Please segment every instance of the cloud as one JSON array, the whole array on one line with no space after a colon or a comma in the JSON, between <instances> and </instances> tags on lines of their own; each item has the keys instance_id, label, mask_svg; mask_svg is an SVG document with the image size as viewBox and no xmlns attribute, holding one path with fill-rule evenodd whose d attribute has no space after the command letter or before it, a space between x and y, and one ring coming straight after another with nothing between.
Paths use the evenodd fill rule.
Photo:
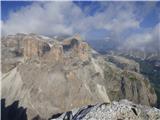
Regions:
<instances>
[{"instance_id":1,"label":"cloud","mask_svg":"<svg viewBox=\"0 0 160 120\"><path fill-rule=\"evenodd\" d=\"M13 34L19 32L30 33L30 32L47 35L58 34L72 34L73 32L73 28L68 24L67 23L68 19L72 19L69 17L73 16L71 17L76 20L77 15L81 14L81 10L71 2L36 2L29 6L23 8L18 11L10 13L9 18L8 20L4 21L2 32L5 34Z\"/></svg>"},{"instance_id":2,"label":"cloud","mask_svg":"<svg viewBox=\"0 0 160 120\"><path fill-rule=\"evenodd\" d=\"M94 34L93 36L87 33L89 33L89 32L97 29L101 29L105 30L106 34L110 33L117 38L126 30L131 29L137 29L140 27L140 23L145 15L143 11L143 15L138 15L141 14L141 9L145 9L146 12L149 9L155 5L145 4L140 6L139 8L142 8L137 10L136 6L137 8L136 2L97 2L93 2L91 6L86 6L84 9L74 2L55 2L51 1L53 2L35 2L32 4L28 6L26 6L17 11L13 12L11 12L7 20L3 21L2 32L2 34L6 35L9 34L14 34L19 32L24 33L34 33L52 36L53 35L59 35L64 34L71 35L76 33L80 33L84 36L90 36L94 37ZM98 3L98 8L94 10L93 8L97 8L96 4ZM93 12L93 14L89 13Z\"/></svg>"},{"instance_id":3,"label":"cloud","mask_svg":"<svg viewBox=\"0 0 160 120\"><path fill-rule=\"evenodd\" d=\"M79 6L72 2L36 2L31 5L24 7L18 11L10 13L9 18L8 20L4 21L2 32L5 34L14 34L18 32L30 33L31 32L47 35L58 34L73 34L74 32L85 33L85 31L88 31L94 28L104 28L111 31L118 32L122 31L128 28L137 27L138 27L139 23L135 18L132 12L134 12L131 10L127 11L122 9L122 7L126 7L129 8L127 5L123 4L119 7L113 3L108 6L110 7L106 8L103 12L96 11L94 16L86 16L84 12L81 10Z\"/></svg>"},{"instance_id":4,"label":"cloud","mask_svg":"<svg viewBox=\"0 0 160 120\"><path fill-rule=\"evenodd\" d=\"M128 38L127 39L126 44L125 42L125 47L134 48L136 48L140 46L148 43L152 41L152 34L150 33L144 33L142 34L135 34L131 36Z\"/></svg>"},{"instance_id":5,"label":"cloud","mask_svg":"<svg viewBox=\"0 0 160 120\"><path fill-rule=\"evenodd\" d=\"M153 29L143 32L145 33L140 33L134 34L126 38L126 42L124 42L123 47L123 48L127 49L125 48L130 49L135 49L139 48L144 50L152 48L150 49L156 49L160 48L160 35L159 37L160 29L160 23L158 23Z\"/></svg>"}]
</instances>

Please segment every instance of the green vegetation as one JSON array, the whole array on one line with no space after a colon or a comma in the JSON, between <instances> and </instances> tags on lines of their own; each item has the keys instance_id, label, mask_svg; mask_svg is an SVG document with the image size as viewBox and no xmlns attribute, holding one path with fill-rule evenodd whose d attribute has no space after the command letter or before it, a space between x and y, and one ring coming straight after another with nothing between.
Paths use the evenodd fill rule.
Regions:
<instances>
[{"instance_id":1,"label":"green vegetation","mask_svg":"<svg viewBox=\"0 0 160 120\"><path fill-rule=\"evenodd\" d=\"M158 100L157 101L157 105L158 103L157 107L160 108L160 67L156 67L155 64L156 60L141 60L137 58L135 58L128 56L124 56L126 57L134 60L140 64L140 73L141 73L147 77L148 77L151 84L154 88L157 95Z\"/></svg>"},{"instance_id":2,"label":"green vegetation","mask_svg":"<svg viewBox=\"0 0 160 120\"><path fill-rule=\"evenodd\" d=\"M160 84L158 85L154 85L154 88L157 95L157 107L160 108Z\"/></svg>"},{"instance_id":3,"label":"green vegetation","mask_svg":"<svg viewBox=\"0 0 160 120\"><path fill-rule=\"evenodd\" d=\"M132 81L138 80L137 79L135 76L131 75L130 74L129 79Z\"/></svg>"},{"instance_id":4,"label":"green vegetation","mask_svg":"<svg viewBox=\"0 0 160 120\"><path fill-rule=\"evenodd\" d=\"M140 65L140 72L145 75L151 80L149 81L155 84L160 84L160 70L157 70L156 67L155 67L153 62L145 61L139 61Z\"/></svg>"},{"instance_id":5,"label":"green vegetation","mask_svg":"<svg viewBox=\"0 0 160 120\"><path fill-rule=\"evenodd\" d=\"M160 68L155 67L154 65L154 61L145 61L137 60L135 61L139 62L140 66L140 72L149 78L149 79L151 83L154 88L157 95L157 107L160 108Z\"/></svg>"}]
</instances>

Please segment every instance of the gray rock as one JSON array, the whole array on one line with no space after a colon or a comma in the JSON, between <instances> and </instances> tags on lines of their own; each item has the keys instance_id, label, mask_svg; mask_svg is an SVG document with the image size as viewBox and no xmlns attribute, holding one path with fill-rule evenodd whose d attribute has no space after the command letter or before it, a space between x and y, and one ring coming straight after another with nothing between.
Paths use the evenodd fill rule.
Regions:
<instances>
[{"instance_id":1,"label":"gray rock","mask_svg":"<svg viewBox=\"0 0 160 120\"><path fill-rule=\"evenodd\" d=\"M156 95L153 89L147 79L142 75L134 71L128 70L124 70L119 68L114 64L104 60L102 56L93 57L92 50L87 43L82 40L79 36L74 36L70 38L63 41L54 40L50 39L40 36L32 34L19 36L19 34L16 35L7 37L2 40L2 59L2 67L3 71L2 82L2 98L6 99L6 104L9 105L13 103L14 101L19 100L20 105L27 108L27 113L28 119L31 119L38 115L42 118L47 119L52 115L58 113L71 110L71 109L87 105L106 102L109 103L115 100L126 99L134 101L132 102L148 105L156 105ZM15 55L15 51L21 51L21 55ZM101 114L101 110L106 109L102 105L99 111ZM50 48L46 50L48 51L43 52L43 48ZM85 109L81 111L85 113L89 111ZM72 112L73 115L77 114ZM19 45L17 41L20 41Z\"/></svg>"},{"instance_id":2,"label":"gray rock","mask_svg":"<svg viewBox=\"0 0 160 120\"><path fill-rule=\"evenodd\" d=\"M132 102L125 100L120 100L122 101L112 103L110 104L98 104L91 107L84 107L83 110L84 111L86 112L81 112L83 108L76 110L78 111L76 115L76 116L71 113L75 111L74 110L70 112L72 117L71 119L68 117L68 119L66 120L100 120L160 120L160 110L155 108L147 107L149 106L144 106L132 103ZM57 118L51 119L54 120L64 120L64 116L69 116L67 113L63 113L63 115ZM102 108L103 105L103 110Z\"/></svg>"}]
</instances>

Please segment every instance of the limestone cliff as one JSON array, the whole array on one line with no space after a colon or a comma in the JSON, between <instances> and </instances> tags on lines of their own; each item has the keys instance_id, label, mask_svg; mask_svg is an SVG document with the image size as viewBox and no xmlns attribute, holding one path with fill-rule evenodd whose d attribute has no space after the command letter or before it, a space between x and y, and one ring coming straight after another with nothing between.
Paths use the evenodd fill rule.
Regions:
<instances>
[{"instance_id":1,"label":"limestone cliff","mask_svg":"<svg viewBox=\"0 0 160 120\"><path fill-rule=\"evenodd\" d=\"M89 104L94 104L100 102L105 102L109 103L114 100L127 99L137 103L148 105L156 105L156 95L153 89L147 79L143 76L136 72L129 69L124 70L115 66L114 64L104 59L101 55L95 56L92 54L92 50L86 42L84 42L78 35L60 41L53 39L46 39L37 35L32 34L26 35L21 35L17 34L17 35L10 37L3 38L2 43L2 70L3 74L2 81L2 98L6 99L6 104L9 105L13 103L14 101L19 100L20 105L27 108L27 113L28 119L31 119L38 115L42 118L47 119L52 115L60 112L67 111L73 108L78 107Z\"/></svg>"}]
</instances>

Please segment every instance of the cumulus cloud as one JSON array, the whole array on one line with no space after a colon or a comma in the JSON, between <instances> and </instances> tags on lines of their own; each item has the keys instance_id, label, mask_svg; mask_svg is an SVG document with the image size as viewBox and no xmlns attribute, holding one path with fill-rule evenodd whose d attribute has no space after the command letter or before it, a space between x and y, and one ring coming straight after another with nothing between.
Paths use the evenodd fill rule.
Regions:
<instances>
[{"instance_id":1,"label":"cumulus cloud","mask_svg":"<svg viewBox=\"0 0 160 120\"><path fill-rule=\"evenodd\" d=\"M92 39L96 38L94 34L90 35L90 31L101 29L106 32L106 37L110 37L110 41L112 40L115 44L121 47L126 48L132 48L143 47L145 45L156 43L157 42L152 42L159 39L159 24L154 28L145 32L141 33L133 34L127 36L127 38L124 37L127 32L132 29L140 29L140 23L155 5L155 2L153 2L142 4L138 4L135 2L100 2L92 3L92 5L88 5L83 8L73 2L55 2L34 2L33 4L23 7L19 10L14 12L10 12L7 20L1 21L2 25L2 34L4 35L20 33L35 33L39 34L52 36L57 35L64 35L62 34L72 35L76 33L80 33L84 37L88 36ZM100 5L95 9L93 14L89 13L93 12L93 8L97 7L97 3ZM79 2L80 4L83 2Z\"/></svg>"},{"instance_id":2,"label":"cumulus cloud","mask_svg":"<svg viewBox=\"0 0 160 120\"><path fill-rule=\"evenodd\" d=\"M131 36L128 38L127 37L127 41L125 43L125 47L134 48L135 48L148 43L151 41L152 41L152 34L150 33L143 33L141 34L135 34Z\"/></svg>"},{"instance_id":3,"label":"cumulus cloud","mask_svg":"<svg viewBox=\"0 0 160 120\"><path fill-rule=\"evenodd\" d=\"M30 32L37 33L46 35L59 34L71 34L73 33L73 29L67 22L71 17L76 20L77 15L79 15L81 14L81 10L71 2L36 2L29 6L23 8L18 11L14 12L11 12L8 20L4 21L2 32L5 34L13 34L18 32L27 33L32 33Z\"/></svg>"},{"instance_id":4,"label":"cumulus cloud","mask_svg":"<svg viewBox=\"0 0 160 120\"><path fill-rule=\"evenodd\" d=\"M160 32L160 23L158 23L153 29L143 32L145 33L140 33L134 34L126 38L126 42L124 42L123 47L124 48L131 49L140 48L144 50L149 49L150 49L151 46L151 50L152 49L156 48L154 49L160 48L160 34L159 36Z\"/></svg>"},{"instance_id":5,"label":"cumulus cloud","mask_svg":"<svg viewBox=\"0 0 160 120\"><path fill-rule=\"evenodd\" d=\"M139 22L136 18L135 14L134 13L135 8L131 4L125 3L109 3L106 7L104 3L101 7L104 9L101 13L99 10L95 11L95 15L86 15L86 13L81 10L81 8L74 3L72 2L36 2L31 5L24 7L18 11L10 13L9 18L5 21L3 21L3 26L2 33L5 34L14 34L18 32L29 33L33 32L34 33L42 34L46 35L61 34L73 34L76 32L83 34L84 34L88 31L90 31L93 29L105 29L114 32L118 33L121 32L126 29L131 28L135 28L139 27Z\"/></svg>"}]
</instances>

